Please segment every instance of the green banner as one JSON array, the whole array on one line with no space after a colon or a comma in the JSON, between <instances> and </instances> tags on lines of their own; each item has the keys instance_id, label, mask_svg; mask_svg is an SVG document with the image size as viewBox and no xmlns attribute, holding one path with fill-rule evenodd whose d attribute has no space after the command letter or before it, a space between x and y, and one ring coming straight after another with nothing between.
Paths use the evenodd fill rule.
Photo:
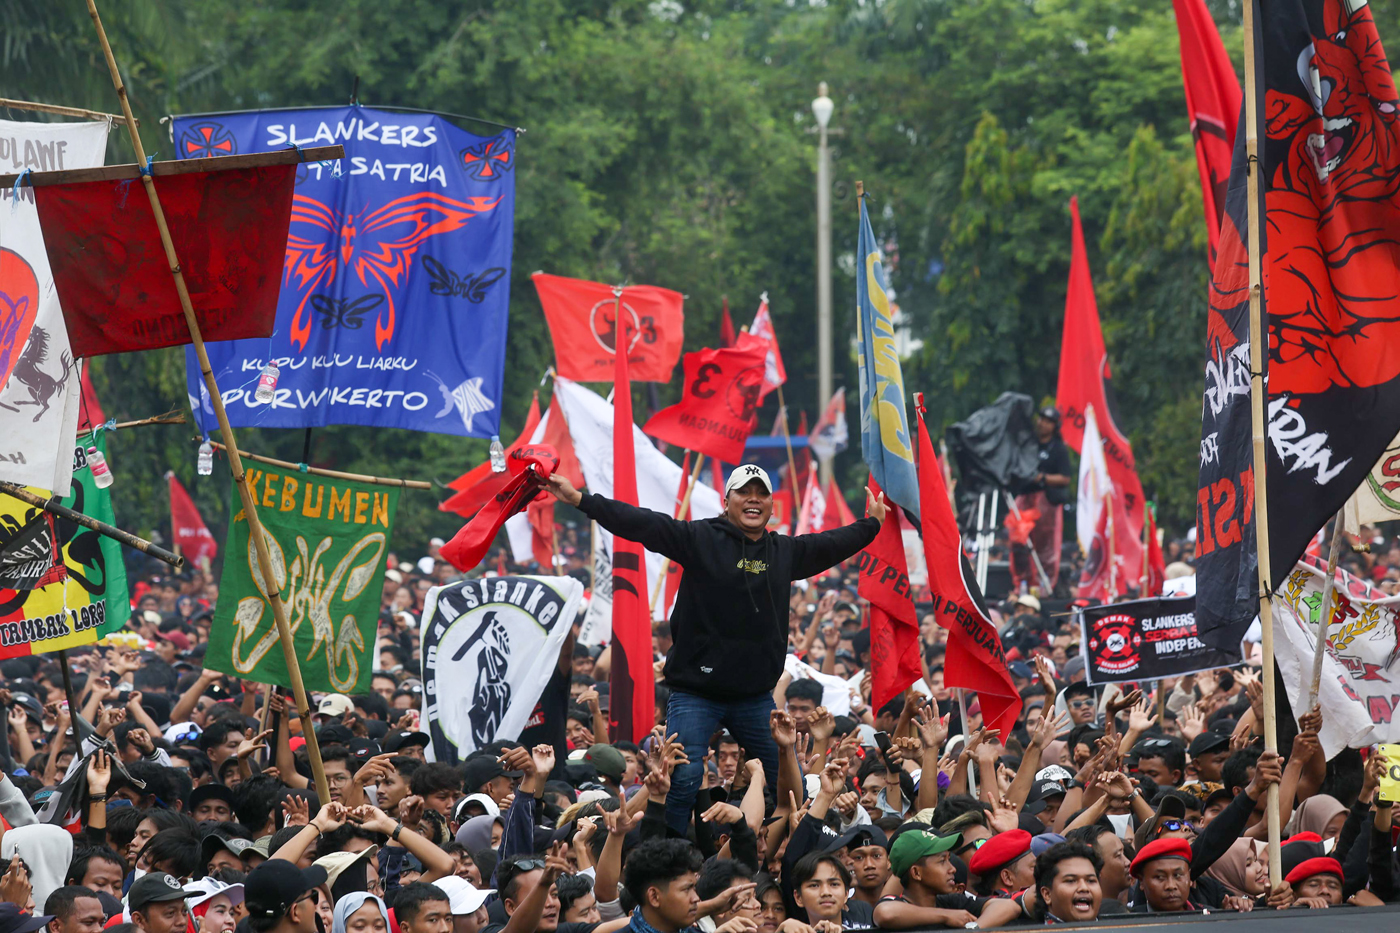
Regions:
<instances>
[{"instance_id":1,"label":"green banner","mask_svg":"<svg viewBox=\"0 0 1400 933\"><path fill-rule=\"evenodd\" d=\"M90 643L123 627L131 614L126 576L119 543L101 534L10 497L0 495L0 542L5 543L5 558L0 563L0 659L55 651ZM109 524L115 524L109 491L95 487L85 449L92 445L105 452L105 443L100 434L96 442L89 434L78 437L74 450L74 470L68 494L59 500L62 505ZM48 498L50 491L29 487L29 491Z\"/></svg>"},{"instance_id":2,"label":"green banner","mask_svg":"<svg viewBox=\"0 0 1400 933\"><path fill-rule=\"evenodd\" d=\"M368 692L387 549L399 492L398 487L378 486L273 467L248 468L248 483L265 531L276 584L285 605L302 676L308 690L351 694ZM248 531L249 527L236 488L232 491L231 515L220 594L205 660L207 668L256 682L291 687L272 609Z\"/></svg>"}]
</instances>

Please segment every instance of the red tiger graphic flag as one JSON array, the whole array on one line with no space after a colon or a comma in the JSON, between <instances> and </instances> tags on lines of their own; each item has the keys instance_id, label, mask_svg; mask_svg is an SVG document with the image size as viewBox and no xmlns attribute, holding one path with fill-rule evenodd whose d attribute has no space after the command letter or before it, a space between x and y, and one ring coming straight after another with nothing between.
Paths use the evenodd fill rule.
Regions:
<instances>
[{"instance_id":1,"label":"red tiger graphic flag","mask_svg":"<svg viewBox=\"0 0 1400 933\"><path fill-rule=\"evenodd\" d=\"M1208 240L1209 260L1213 268L1216 259L1242 97L1240 85L1213 18L1204 0L1173 0L1179 34L1186 104L1200 175Z\"/></svg>"},{"instance_id":2,"label":"red tiger graphic flag","mask_svg":"<svg viewBox=\"0 0 1400 933\"><path fill-rule=\"evenodd\" d=\"M1002 735L1009 735L1019 715L1023 703L1008 671L1000 637L984 606L982 595L962 554L960 533L924 419L923 397L921 393L916 396L919 448L917 457L922 530L929 585L936 620L949 631L944 670L946 685L977 691L986 727L1000 729Z\"/></svg>"},{"instance_id":3,"label":"red tiger graphic flag","mask_svg":"<svg viewBox=\"0 0 1400 933\"><path fill-rule=\"evenodd\" d=\"M1340 0L1272 0L1255 8L1254 44L1260 93L1258 112L1264 319L1267 323L1267 496L1269 507L1270 588L1279 587L1319 528L1345 504L1400 428L1400 254L1395 243L1400 224L1400 100L1368 5ZM1237 144L1209 300L1197 523L1198 633L1217 648L1235 647L1258 610L1258 559L1254 517L1246 158L1243 138Z\"/></svg>"},{"instance_id":4,"label":"red tiger graphic flag","mask_svg":"<svg viewBox=\"0 0 1400 933\"><path fill-rule=\"evenodd\" d=\"M614 535L612 561L612 666L610 674L610 715L613 741L641 742L654 725L654 682L651 627L649 615L648 584L642 544ZM633 425L633 414L628 353L614 354L615 368L613 454L614 467L613 496L615 500L636 506L638 501Z\"/></svg>"}]
</instances>

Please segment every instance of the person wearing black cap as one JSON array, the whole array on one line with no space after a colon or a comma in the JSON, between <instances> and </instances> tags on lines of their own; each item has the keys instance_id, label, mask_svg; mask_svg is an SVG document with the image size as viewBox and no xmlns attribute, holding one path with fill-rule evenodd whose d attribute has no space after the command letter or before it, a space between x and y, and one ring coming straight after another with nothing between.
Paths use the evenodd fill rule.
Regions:
<instances>
[{"instance_id":1,"label":"person wearing black cap","mask_svg":"<svg viewBox=\"0 0 1400 933\"><path fill-rule=\"evenodd\" d=\"M283 859L269 859L249 873L244 882L244 901L248 914L248 923L253 933L317 933L319 887L327 882L327 871L316 864L304 870Z\"/></svg>"},{"instance_id":2,"label":"person wearing black cap","mask_svg":"<svg viewBox=\"0 0 1400 933\"><path fill-rule=\"evenodd\" d=\"M773 485L766 471L754 464L741 464L725 482L723 515L699 521L684 521L594 494L582 494L559 472L549 478L549 490L562 502L575 506L611 533L641 544L685 568L670 623L674 642L663 669L669 693L666 730L679 735L689 761L675 770L667 803L667 823L674 832L685 834L700 785L708 741L720 726L727 726L751 756L761 759L771 787L776 791L780 756L768 724L775 705L772 692L784 671L789 627L788 605L793 582L818 575L861 551L875 540L888 510L883 496L868 492L868 518L815 534L786 536L767 530L773 510Z\"/></svg>"},{"instance_id":3,"label":"person wearing black cap","mask_svg":"<svg viewBox=\"0 0 1400 933\"><path fill-rule=\"evenodd\" d=\"M1038 470L1028 491L1043 491L1051 505L1062 505L1067 501L1072 469L1068 450L1060 434L1060 412L1053 406L1047 406L1037 413L1034 429L1038 446Z\"/></svg>"},{"instance_id":4,"label":"person wearing black cap","mask_svg":"<svg viewBox=\"0 0 1400 933\"><path fill-rule=\"evenodd\" d=\"M1188 746L1188 753L1200 781L1219 782L1221 778L1221 770L1231 751L1229 737L1213 731L1205 731L1195 737Z\"/></svg>"},{"instance_id":5,"label":"person wearing black cap","mask_svg":"<svg viewBox=\"0 0 1400 933\"><path fill-rule=\"evenodd\" d=\"M465 777L464 788L466 794L484 793L491 797L498 806L515 792L523 772L517 770L507 771L494 754L485 753L470 759L462 766Z\"/></svg>"},{"instance_id":6,"label":"person wearing black cap","mask_svg":"<svg viewBox=\"0 0 1400 933\"><path fill-rule=\"evenodd\" d=\"M395 730L386 735L383 745L384 752L424 760L424 749L428 746L430 739L428 734L420 731L404 730Z\"/></svg>"},{"instance_id":7,"label":"person wearing black cap","mask_svg":"<svg viewBox=\"0 0 1400 933\"><path fill-rule=\"evenodd\" d=\"M145 933L185 933L187 926L187 910L184 898L188 895L199 892L186 892L176 878L162 871L151 871L134 882L128 892L127 901L133 923Z\"/></svg>"},{"instance_id":8,"label":"person wearing black cap","mask_svg":"<svg viewBox=\"0 0 1400 933\"><path fill-rule=\"evenodd\" d=\"M40 930L54 918L50 915L41 915L33 916L22 912L18 905L8 902L0 902L0 933L35 933Z\"/></svg>"},{"instance_id":9,"label":"person wearing black cap","mask_svg":"<svg viewBox=\"0 0 1400 933\"><path fill-rule=\"evenodd\" d=\"M197 822L210 821L225 822L233 819L233 810L234 798L232 790L221 784L211 783L195 788L190 795L186 809Z\"/></svg>"},{"instance_id":10,"label":"person wearing black cap","mask_svg":"<svg viewBox=\"0 0 1400 933\"><path fill-rule=\"evenodd\" d=\"M852 868L854 879L854 899L874 906L882 896L885 885L891 876L887 837L880 828L872 825L857 825L841 836L841 842Z\"/></svg>"}]
</instances>

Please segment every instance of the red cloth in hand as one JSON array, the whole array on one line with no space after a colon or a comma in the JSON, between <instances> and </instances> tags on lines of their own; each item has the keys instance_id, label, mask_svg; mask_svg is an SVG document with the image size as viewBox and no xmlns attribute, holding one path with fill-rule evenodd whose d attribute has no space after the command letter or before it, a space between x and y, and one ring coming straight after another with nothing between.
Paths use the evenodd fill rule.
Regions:
<instances>
[{"instance_id":1,"label":"red cloth in hand","mask_svg":"<svg viewBox=\"0 0 1400 933\"><path fill-rule=\"evenodd\" d=\"M547 481L559 464L559 457L555 449L548 445L539 444L520 447L512 450L507 458L507 469L512 478L440 551L441 556L460 571L467 572L479 564L507 519L526 508L538 496L550 494L544 490Z\"/></svg>"}]
</instances>

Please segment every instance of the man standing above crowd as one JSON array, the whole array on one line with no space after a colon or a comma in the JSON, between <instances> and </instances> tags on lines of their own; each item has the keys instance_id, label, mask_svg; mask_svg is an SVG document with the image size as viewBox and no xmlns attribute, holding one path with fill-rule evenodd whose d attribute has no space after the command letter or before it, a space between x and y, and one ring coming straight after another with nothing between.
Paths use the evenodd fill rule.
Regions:
<instances>
[{"instance_id":1,"label":"man standing above crowd","mask_svg":"<svg viewBox=\"0 0 1400 933\"><path fill-rule=\"evenodd\" d=\"M773 509L772 484L765 470L749 463L733 470L725 486L723 515L692 523L593 494L582 494L559 473L550 477L550 489L559 500L575 506L607 530L663 555L685 569L670 622L674 643L664 666L665 681L671 690L666 720L668 732L677 734L689 760L674 773L666 810L667 824L678 833L686 832L710 738L723 724L752 757L759 758L775 789L778 773L778 752L768 726L775 704L771 693L783 672L789 631L787 609L793 581L814 577L856 554L874 540L887 512L884 499L867 492L869 517L831 531L794 537L773 533L766 528Z\"/></svg>"}]
</instances>

